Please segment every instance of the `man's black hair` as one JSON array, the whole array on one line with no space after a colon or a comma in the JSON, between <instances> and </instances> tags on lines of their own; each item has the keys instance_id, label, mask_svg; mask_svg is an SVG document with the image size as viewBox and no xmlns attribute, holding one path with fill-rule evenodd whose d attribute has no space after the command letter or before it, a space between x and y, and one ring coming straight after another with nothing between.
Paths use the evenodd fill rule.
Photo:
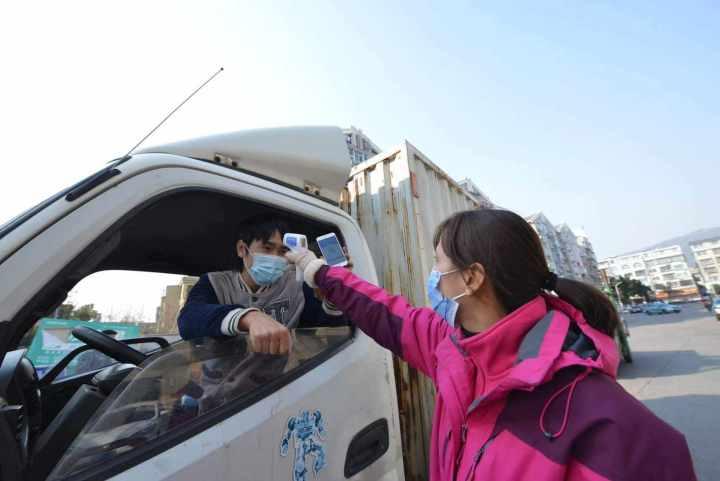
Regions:
<instances>
[{"instance_id":1,"label":"man's black hair","mask_svg":"<svg viewBox=\"0 0 720 481\"><path fill-rule=\"evenodd\" d=\"M281 237L285 233L289 231L288 223L283 217L271 214L265 214L251 217L245 220L238 225L236 232L235 241L232 246L234 255L237 259L237 267L241 272L244 267L242 259L236 256L236 243L240 240L244 241L248 246L255 241L268 242L275 232L279 232Z\"/></svg>"}]
</instances>

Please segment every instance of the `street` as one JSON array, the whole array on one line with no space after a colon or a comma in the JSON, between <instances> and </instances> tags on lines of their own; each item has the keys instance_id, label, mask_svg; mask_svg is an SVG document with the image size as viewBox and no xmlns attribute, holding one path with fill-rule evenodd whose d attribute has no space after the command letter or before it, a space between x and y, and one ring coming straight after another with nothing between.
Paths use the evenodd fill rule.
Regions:
<instances>
[{"instance_id":1,"label":"street","mask_svg":"<svg viewBox=\"0 0 720 481\"><path fill-rule=\"evenodd\" d=\"M623 314L631 331L630 342L634 357L634 363L620 365L619 381L629 392L641 400L657 415L680 431L686 436L692 452L698 479L704 481L719 480L720 474L718 435L720 428L720 322L698 303L682 305L682 313L649 316L645 314Z\"/></svg>"}]
</instances>

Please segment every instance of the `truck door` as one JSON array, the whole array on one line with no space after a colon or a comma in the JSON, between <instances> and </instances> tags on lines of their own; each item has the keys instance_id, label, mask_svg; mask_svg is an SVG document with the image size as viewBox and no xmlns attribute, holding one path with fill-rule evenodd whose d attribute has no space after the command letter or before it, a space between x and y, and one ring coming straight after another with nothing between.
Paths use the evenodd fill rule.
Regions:
<instances>
[{"instance_id":1,"label":"truck door","mask_svg":"<svg viewBox=\"0 0 720 481\"><path fill-rule=\"evenodd\" d=\"M63 454L48 479L74 479L271 480L303 481L312 479L403 480L399 430L391 356L363 334L349 327L306 329L295 331L295 351L286 359L261 358L247 351L242 336L224 343L211 339L189 342L158 330L159 312L156 319L140 319L140 328L150 335L167 337L173 344L152 354L109 393L106 400ZM17 341L63 301L61 294L94 274L121 272L191 276L223 268L223 245L233 240L230 224L238 217L261 211L290 213L312 224L330 226L344 237L359 274L374 281L375 274L365 241L355 223L339 210L293 190L252 176L174 156L147 154L125 164L111 186L98 192L92 191L72 201L60 197L28 221L14 228L11 240L23 239L0 263L0 319L10 319ZM110 283L101 293L113 288L117 296L124 296L122 283Z\"/></svg>"}]
</instances>

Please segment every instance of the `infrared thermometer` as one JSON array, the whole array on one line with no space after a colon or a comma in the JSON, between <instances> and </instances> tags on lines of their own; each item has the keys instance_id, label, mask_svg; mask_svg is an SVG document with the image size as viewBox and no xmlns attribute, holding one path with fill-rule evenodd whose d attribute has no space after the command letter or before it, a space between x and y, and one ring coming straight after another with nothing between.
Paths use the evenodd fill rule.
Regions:
<instances>
[{"instance_id":1,"label":"infrared thermometer","mask_svg":"<svg viewBox=\"0 0 720 481\"><path fill-rule=\"evenodd\" d=\"M291 250L293 251L308 250L308 245L307 238L304 234L290 233L285 233L283 237L283 244ZM303 274L300 270L296 268L296 280L300 283L303 279Z\"/></svg>"},{"instance_id":2,"label":"infrared thermometer","mask_svg":"<svg viewBox=\"0 0 720 481\"><path fill-rule=\"evenodd\" d=\"M283 237L283 244L291 250L296 251L308 248L308 244L306 236L302 234L290 233L286 233Z\"/></svg>"}]
</instances>

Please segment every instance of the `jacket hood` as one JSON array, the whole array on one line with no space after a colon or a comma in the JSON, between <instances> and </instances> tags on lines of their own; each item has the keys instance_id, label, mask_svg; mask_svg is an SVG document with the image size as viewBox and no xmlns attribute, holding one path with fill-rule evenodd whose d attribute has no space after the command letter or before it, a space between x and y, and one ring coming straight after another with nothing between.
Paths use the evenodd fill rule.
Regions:
<instances>
[{"instance_id":1,"label":"jacket hood","mask_svg":"<svg viewBox=\"0 0 720 481\"><path fill-rule=\"evenodd\" d=\"M568 367L581 367L574 379L548 399L538 420L539 428L548 438L556 438L564 433L567 426L570 406L576 386L593 371L600 371L615 379L619 362L619 355L614 339L589 325L581 312L568 303L554 296L542 294L511 313L484 332L462 339L458 338L463 334L459 328L449 335L450 340L460 352L465 363L474 366L459 371L449 366L438 386L448 402L448 413L455 422L463 422L481 406L488 402L506 397L514 390L531 391L552 379L557 372ZM561 429L553 433L548 432L545 427L546 412L552 403L569 389Z\"/></svg>"},{"instance_id":2,"label":"jacket hood","mask_svg":"<svg viewBox=\"0 0 720 481\"><path fill-rule=\"evenodd\" d=\"M552 295L542 294L499 321L485 332L463 339L459 339L459 329L450 336L462 353L487 370L488 378L496 380L486 389L484 398L499 398L514 390L530 390L550 380L559 370L572 366L582 366L592 370L601 371L614 378L617 374L619 355L614 339L589 325L581 311L564 301Z\"/></svg>"}]
</instances>

